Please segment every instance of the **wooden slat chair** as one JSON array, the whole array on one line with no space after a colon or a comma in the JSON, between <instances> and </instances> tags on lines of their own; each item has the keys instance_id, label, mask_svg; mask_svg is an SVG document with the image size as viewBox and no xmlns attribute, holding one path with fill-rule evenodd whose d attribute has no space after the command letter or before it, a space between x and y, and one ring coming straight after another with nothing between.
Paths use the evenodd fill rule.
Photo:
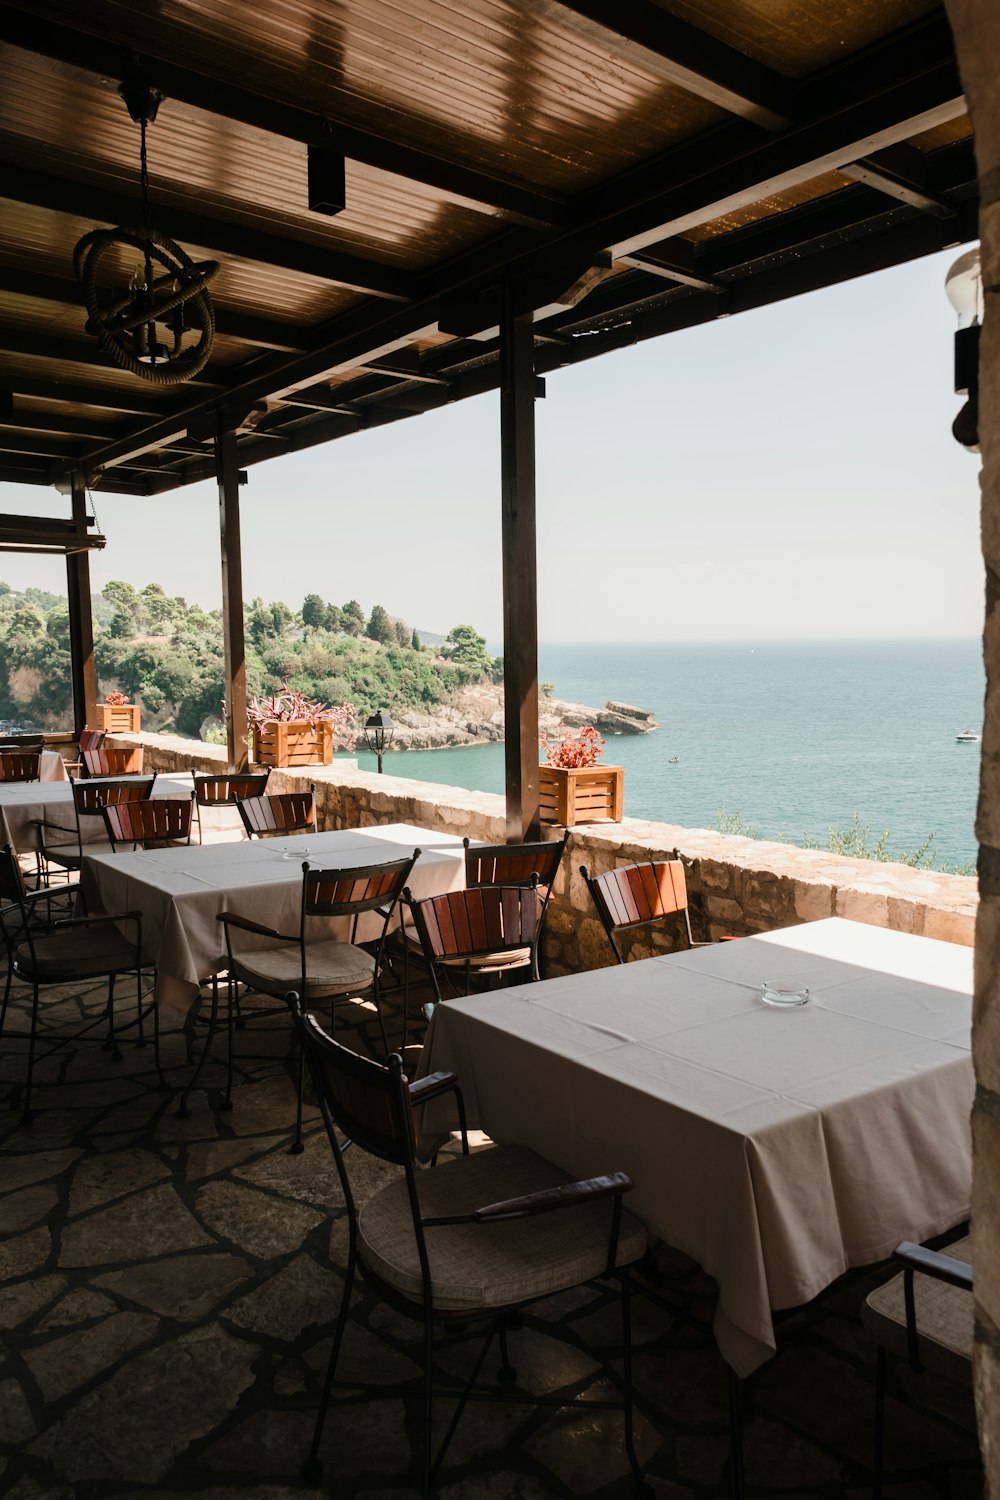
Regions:
<instances>
[{"instance_id":1,"label":"wooden slat chair","mask_svg":"<svg viewBox=\"0 0 1000 1500\"><path fill-rule=\"evenodd\" d=\"M627 962L617 942L617 935L661 922L679 922L689 949L708 945L695 941L691 928L685 872L682 860L678 859L638 864L613 870L596 877L591 875L586 865L580 865L580 872L588 886L617 962L621 964Z\"/></svg>"},{"instance_id":2,"label":"wooden slat chair","mask_svg":"<svg viewBox=\"0 0 1000 1500\"><path fill-rule=\"evenodd\" d=\"M33 1076L39 1032L40 989L48 985L64 985L106 977L108 981L107 1003L102 1013L73 1035L41 1032L42 1045L56 1045L83 1038L107 1021L106 1043L115 1061L121 1058L115 1016L115 983L120 974L136 974L136 1015L127 1025L137 1025L137 1045L145 1046L144 1021L152 1013L155 1066L160 1075L158 1014L155 999L144 997L142 989L142 929L140 912L42 922L35 914L38 904L50 896L46 889L27 893L15 853L9 844L0 849L0 930L7 950L8 970L0 1014L0 1039L4 1030L12 982L15 978L31 987L32 997L22 1121L30 1122Z\"/></svg>"},{"instance_id":3,"label":"wooden slat chair","mask_svg":"<svg viewBox=\"0 0 1000 1500\"><path fill-rule=\"evenodd\" d=\"M249 838L263 838L315 831L315 784L311 784L308 792L279 793L253 796L237 801L237 808Z\"/></svg>"},{"instance_id":4,"label":"wooden slat chair","mask_svg":"<svg viewBox=\"0 0 1000 1500\"><path fill-rule=\"evenodd\" d=\"M105 730L93 730L85 727L80 734L78 744L79 756L77 760L65 762L67 774L71 778L75 775L83 774L83 763L82 756L84 751L99 749L103 743L106 734Z\"/></svg>"},{"instance_id":5,"label":"wooden slat chair","mask_svg":"<svg viewBox=\"0 0 1000 1500\"><path fill-rule=\"evenodd\" d=\"M31 751L37 751L41 752L44 748L45 742L44 735L31 733L18 733L3 736L0 740L0 750Z\"/></svg>"},{"instance_id":6,"label":"wooden slat chair","mask_svg":"<svg viewBox=\"0 0 1000 1500\"><path fill-rule=\"evenodd\" d=\"M569 837L568 830L561 839L521 844L486 845L473 843L468 837L462 838L465 855L465 881L467 889L504 885L515 886L531 886L533 877L537 877L536 887L540 902L537 937L539 942L552 889ZM400 933L403 944L404 1016L408 999L409 975L409 961L412 956L423 957L423 948L409 912L404 912ZM519 963L508 964L503 967L526 967L531 961L530 953L523 953Z\"/></svg>"},{"instance_id":7,"label":"wooden slat chair","mask_svg":"<svg viewBox=\"0 0 1000 1500\"><path fill-rule=\"evenodd\" d=\"M194 805L194 791L187 798L154 798L118 801L104 806L103 811L105 826L112 849L117 853L120 846L125 845L146 850L186 846L190 844Z\"/></svg>"},{"instance_id":8,"label":"wooden slat chair","mask_svg":"<svg viewBox=\"0 0 1000 1500\"><path fill-rule=\"evenodd\" d=\"M893 1258L905 1269L869 1295L862 1307L862 1322L874 1338L877 1348L874 1483L874 1500L881 1500L882 1482L887 1351L907 1359L917 1374L926 1368L962 1384L969 1381L974 1340L972 1244L970 1236L948 1245L942 1253L906 1241L897 1246Z\"/></svg>"},{"instance_id":9,"label":"wooden slat chair","mask_svg":"<svg viewBox=\"0 0 1000 1500\"><path fill-rule=\"evenodd\" d=\"M390 1051L380 1000L381 973L387 932L412 869L420 853L419 848L412 855L391 862L339 869L316 869L304 862L299 932L286 934L228 911L218 915L225 932L228 974L226 1020L229 1043L226 1105L231 1099L233 1059L232 1051L236 985L284 1001L290 990L306 996L308 1003L329 1002L332 1030L338 1003L372 998L386 1054ZM299 1055L297 1126L293 1151L301 1151L303 1063ZM358 942L358 920L369 913L376 919L377 935L363 944ZM350 920L350 939L345 941L329 937L329 922L345 918ZM185 1092L182 1109L197 1078L197 1073ZM233 937L243 936L238 949Z\"/></svg>"},{"instance_id":10,"label":"wooden slat chair","mask_svg":"<svg viewBox=\"0 0 1000 1500\"><path fill-rule=\"evenodd\" d=\"M41 819L36 825L36 854L40 879L49 883L53 866L67 874L80 869L84 852L95 854L111 852L112 846L104 827L104 811L107 806L149 799L155 782L155 774L148 776L77 779L72 782L75 832L51 820ZM99 819L106 835L103 839L83 840L83 829Z\"/></svg>"},{"instance_id":11,"label":"wooden slat chair","mask_svg":"<svg viewBox=\"0 0 1000 1500\"><path fill-rule=\"evenodd\" d=\"M443 1000L440 980L442 971L459 970L464 974L466 995L470 993L472 977L490 976L528 967L533 979L538 979L537 952L543 901L539 895L537 874L533 874L528 885L483 886L415 900L409 889L403 892L434 988L435 1004Z\"/></svg>"},{"instance_id":12,"label":"wooden slat chair","mask_svg":"<svg viewBox=\"0 0 1000 1500\"><path fill-rule=\"evenodd\" d=\"M81 750L81 756L84 776L91 777L142 775L144 746L120 747L108 747L103 744L95 749Z\"/></svg>"},{"instance_id":13,"label":"wooden slat chair","mask_svg":"<svg viewBox=\"0 0 1000 1500\"><path fill-rule=\"evenodd\" d=\"M0 748L0 783L32 782L40 779L41 749L28 750Z\"/></svg>"},{"instance_id":14,"label":"wooden slat chair","mask_svg":"<svg viewBox=\"0 0 1000 1500\"><path fill-rule=\"evenodd\" d=\"M634 1446L629 1268L644 1255L646 1236L642 1226L622 1209L622 1197L633 1185L626 1173L612 1172L578 1181L534 1153L517 1146L498 1146L437 1164L432 1172L417 1170L413 1117L414 1093L427 1087L427 1098L459 1088L455 1074L436 1074L408 1086L398 1054L383 1065L355 1055L326 1035L313 1016L296 1006L296 1018L341 1183L349 1224L347 1264L330 1360L303 1478L313 1485L321 1480L320 1444L334 1388L350 1388L343 1408L348 1422L361 1391L394 1396L398 1388L336 1378L358 1271L372 1292L415 1321L421 1331L423 1391L420 1495L426 1500L470 1393L478 1400L510 1401L516 1374L509 1360L507 1330L518 1307L599 1279L602 1289L617 1282L621 1293L623 1353L620 1400L540 1399L555 1405L610 1408L623 1413L625 1447L637 1486L643 1481ZM488 1332L469 1381L436 1382L434 1370L434 1329L485 1321ZM435 1397L444 1397L454 1413L436 1454L431 1449ZM372 1194L369 1158L402 1168L396 1179ZM498 1385L479 1380L479 1370L496 1338L502 1362ZM357 1488L352 1475L332 1475L334 1490ZM360 1207L351 1183L355 1171L364 1196Z\"/></svg>"},{"instance_id":15,"label":"wooden slat chair","mask_svg":"<svg viewBox=\"0 0 1000 1500\"><path fill-rule=\"evenodd\" d=\"M202 808L210 810L236 806L243 801L264 795L270 773L269 769L261 773L194 774L193 781L198 829L199 843L203 841Z\"/></svg>"}]
</instances>

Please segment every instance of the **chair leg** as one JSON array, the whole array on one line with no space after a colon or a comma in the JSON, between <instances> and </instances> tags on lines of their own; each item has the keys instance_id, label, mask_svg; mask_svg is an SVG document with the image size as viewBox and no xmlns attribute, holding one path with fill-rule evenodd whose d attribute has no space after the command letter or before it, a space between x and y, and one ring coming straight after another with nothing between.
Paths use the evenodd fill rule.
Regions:
<instances>
[{"instance_id":1,"label":"chair leg","mask_svg":"<svg viewBox=\"0 0 1000 1500\"><path fill-rule=\"evenodd\" d=\"M429 1306L425 1313L424 1347L423 1415L422 1428L423 1445L422 1450L422 1473L421 1492L422 1500L430 1500L433 1471L432 1441L433 1435L433 1323Z\"/></svg>"},{"instance_id":2,"label":"chair leg","mask_svg":"<svg viewBox=\"0 0 1000 1500\"><path fill-rule=\"evenodd\" d=\"M232 976L227 973L226 982L226 1017L227 1039L227 1076L225 1096L220 1106L221 1111L229 1111L233 1108L232 1092L234 1073L234 982Z\"/></svg>"},{"instance_id":3,"label":"chair leg","mask_svg":"<svg viewBox=\"0 0 1000 1500\"><path fill-rule=\"evenodd\" d=\"M627 1455L633 1472L636 1495L651 1496L653 1492L645 1481L634 1445L634 1408L632 1362L631 1307L631 1282L628 1267L620 1271L622 1306L623 1352L624 1435Z\"/></svg>"},{"instance_id":4,"label":"chair leg","mask_svg":"<svg viewBox=\"0 0 1000 1500\"><path fill-rule=\"evenodd\" d=\"M884 1453L885 1389L886 1375L886 1351L880 1344L877 1349L876 1368L876 1393L873 1476L873 1500L881 1500Z\"/></svg>"},{"instance_id":5,"label":"chair leg","mask_svg":"<svg viewBox=\"0 0 1000 1500\"><path fill-rule=\"evenodd\" d=\"M24 1124L30 1123L32 1119L31 1102L33 1071L37 1034L39 991L36 981L33 988L32 1012L24 1102L21 1119Z\"/></svg>"},{"instance_id":6,"label":"chair leg","mask_svg":"<svg viewBox=\"0 0 1000 1500\"><path fill-rule=\"evenodd\" d=\"M297 1039L297 1093L296 1132L295 1139L289 1150L289 1154L302 1154L305 1150L302 1134L303 1098L305 1065L304 1050L300 1039Z\"/></svg>"},{"instance_id":7,"label":"chair leg","mask_svg":"<svg viewBox=\"0 0 1000 1500\"><path fill-rule=\"evenodd\" d=\"M517 1379L516 1370L511 1364L507 1341L507 1334L511 1319L503 1318L499 1321L498 1336L501 1355L501 1365L497 1378L501 1385L514 1385Z\"/></svg>"},{"instance_id":8,"label":"chair leg","mask_svg":"<svg viewBox=\"0 0 1000 1500\"><path fill-rule=\"evenodd\" d=\"M162 1068L160 1049L159 1004L155 991L155 975L154 978L154 988L152 992L153 1039L154 1057L154 1065L162 1088L167 1087ZM137 975L137 988L140 1006L142 1002L141 988L142 984L141 969Z\"/></svg>"},{"instance_id":9,"label":"chair leg","mask_svg":"<svg viewBox=\"0 0 1000 1500\"><path fill-rule=\"evenodd\" d=\"M342 1298L335 1329L330 1361L317 1415L313 1438L309 1454L300 1471L303 1479L309 1483L317 1484L322 1476L323 1467L318 1454L330 1400L348 1315L355 1270L355 1260L353 1246L349 1259Z\"/></svg>"},{"instance_id":10,"label":"chair leg","mask_svg":"<svg viewBox=\"0 0 1000 1500\"><path fill-rule=\"evenodd\" d=\"M191 1114L188 1104L189 1098L198 1081L203 1070L216 1035L218 1014L218 978L213 975L211 1009L207 1035L203 1051L191 1078L183 1091L177 1112L177 1117L186 1118Z\"/></svg>"},{"instance_id":11,"label":"chair leg","mask_svg":"<svg viewBox=\"0 0 1000 1500\"><path fill-rule=\"evenodd\" d=\"M123 1055L119 1047L115 1030L114 1007L114 999L116 979L116 975L113 973L108 976L108 1001L107 1010L109 1031L108 1032L107 1047L111 1050L112 1060L121 1062Z\"/></svg>"},{"instance_id":12,"label":"chair leg","mask_svg":"<svg viewBox=\"0 0 1000 1500\"><path fill-rule=\"evenodd\" d=\"M12 964L9 960L7 974L2 1003L0 1006L0 1038L2 1038L12 983L13 971Z\"/></svg>"}]
</instances>

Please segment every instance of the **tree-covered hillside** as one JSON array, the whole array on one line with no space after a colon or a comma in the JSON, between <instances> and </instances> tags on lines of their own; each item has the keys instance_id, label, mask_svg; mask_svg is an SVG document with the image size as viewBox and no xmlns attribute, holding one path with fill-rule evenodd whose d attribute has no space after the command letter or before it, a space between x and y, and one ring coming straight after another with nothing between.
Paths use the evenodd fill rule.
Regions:
<instances>
[{"instance_id":1,"label":"tree-covered hillside","mask_svg":"<svg viewBox=\"0 0 1000 1500\"><path fill-rule=\"evenodd\" d=\"M502 662L489 656L484 639L469 625L456 626L442 648L423 649L416 632L377 603L367 615L355 599L339 606L310 593L297 613L283 603L254 599L245 609L249 691L252 696L276 691L283 681L326 703L352 702L361 718L379 709L432 708L462 684L502 678ZM208 731L223 712L224 678L220 612L201 609L151 583L139 591L127 582L113 581L94 602L95 650L101 694L117 688L143 704L143 727L171 729L190 737ZM65 727L72 716L67 599L32 588L20 593L0 582L0 717L50 728Z\"/></svg>"}]
</instances>

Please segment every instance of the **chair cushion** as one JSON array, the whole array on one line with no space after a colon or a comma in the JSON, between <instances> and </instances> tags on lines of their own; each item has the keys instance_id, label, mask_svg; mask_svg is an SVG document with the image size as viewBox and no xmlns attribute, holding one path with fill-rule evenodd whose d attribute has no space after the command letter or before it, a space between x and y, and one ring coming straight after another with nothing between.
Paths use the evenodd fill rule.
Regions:
<instances>
[{"instance_id":1,"label":"chair cushion","mask_svg":"<svg viewBox=\"0 0 1000 1500\"><path fill-rule=\"evenodd\" d=\"M969 1364L972 1355L974 1328L973 1292L916 1272L914 1278L914 1292L920 1356L923 1363L949 1378L962 1382L969 1378ZM862 1321L880 1345L903 1357L907 1356L906 1319L904 1296L904 1277L901 1273L870 1294L862 1308ZM944 1248L940 1253L969 1264L972 1260L971 1238L966 1237Z\"/></svg>"},{"instance_id":2,"label":"chair cushion","mask_svg":"<svg viewBox=\"0 0 1000 1500\"><path fill-rule=\"evenodd\" d=\"M373 958L362 949L352 944L331 939L307 944L307 996L312 999L369 989L374 981L375 967ZM231 971L236 978L250 987L268 994L282 997L291 990L299 990L301 986L301 951L297 942L260 950L234 957Z\"/></svg>"},{"instance_id":3,"label":"chair cushion","mask_svg":"<svg viewBox=\"0 0 1000 1500\"><path fill-rule=\"evenodd\" d=\"M468 960L461 958L452 959L446 958L437 961L443 966L448 967L464 968L467 962L473 971L488 969L504 969L524 966L531 962L531 950L527 946L521 949L479 955ZM423 958L423 949L415 929L411 923L407 923L402 930L402 937L409 952Z\"/></svg>"},{"instance_id":4,"label":"chair cushion","mask_svg":"<svg viewBox=\"0 0 1000 1500\"><path fill-rule=\"evenodd\" d=\"M102 975L135 968L136 954L134 943L130 943L110 924L94 928L71 928L48 935L37 935L34 940L36 963L32 966L31 953L27 943L20 944L16 950L16 961L19 972L46 981L68 980Z\"/></svg>"},{"instance_id":5,"label":"chair cushion","mask_svg":"<svg viewBox=\"0 0 1000 1500\"><path fill-rule=\"evenodd\" d=\"M519 1220L429 1228L425 1231L436 1310L455 1311L506 1307L575 1286L605 1272L613 1202L605 1199ZM418 1175L418 1193L424 1217L466 1213L498 1201L573 1181L570 1175L524 1148L498 1146L444 1163ZM384 1282L415 1303L422 1301L422 1280L405 1179L399 1179L376 1193L360 1210L359 1249L364 1263ZM643 1255L647 1239L642 1225L623 1212L616 1264L629 1265Z\"/></svg>"}]
</instances>

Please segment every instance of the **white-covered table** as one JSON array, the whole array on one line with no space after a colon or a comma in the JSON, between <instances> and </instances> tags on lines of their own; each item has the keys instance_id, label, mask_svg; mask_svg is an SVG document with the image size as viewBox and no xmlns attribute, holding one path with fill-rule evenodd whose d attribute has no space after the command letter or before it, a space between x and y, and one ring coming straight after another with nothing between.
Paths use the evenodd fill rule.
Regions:
<instances>
[{"instance_id":1,"label":"white-covered table","mask_svg":"<svg viewBox=\"0 0 1000 1500\"><path fill-rule=\"evenodd\" d=\"M0 843L10 843L15 850L22 853L33 853L37 846L35 823L43 820L75 836L76 830L72 785L68 779L43 781L0 783ZM157 777L151 795L176 798L191 797L191 780ZM84 842L107 843L103 820L97 818L83 819L82 836Z\"/></svg>"},{"instance_id":2,"label":"white-covered table","mask_svg":"<svg viewBox=\"0 0 1000 1500\"><path fill-rule=\"evenodd\" d=\"M974 1085L970 1051L972 950L834 918L751 938L438 1005L428 1034L419 1073L445 1069L459 1074L470 1121L500 1141L528 1146L577 1176L624 1169L636 1181L627 1206L658 1236L696 1259L720 1284L714 1328L721 1352L737 1374L747 1375L775 1351L772 1311L804 1305L850 1267L879 1261L902 1239L925 1240L968 1217L971 1173L970 1112ZM800 1009L774 1010L759 1000L762 980L810 987L811 1001ZM446 1100L425 1111L425 1145L455 1125Z\"/></svg>"},{"instance_id":3,"label":"white-covered table","mask_svg":"<svg viewBox=\"0 0 1000 1500\"><path fill-rule=\"evenodd\" d=\"M145 955L157 967L157 996L165 1003L186 1008L194 998L202 981L225 967L225 941L218 915L226 910L287 933L299 931L304 856L313 867L344 868L391 862L421 850L421 857L411 873L410 886L416 896L438 894L465 885L464 848L460 837L407 824L392 825L171 849L87 856L81 874L81 900L87 912L142 912ZM376 914L366 914L358 923L359 940L376 936L381 924ZM328 923L331 935L348 938L350 921L341 917ZM267 940L240 934L246 948L267 947Z\"/></svg>"},{"instance_id":4,"label":"white-covered table","mask_svg":"<svg viewBox=\"0 0 1000 1500\"><path fill-rule=\"evenodd\" d=\"M68 779L63 758L57 751L43 750L40 759L40 781L45 782L66 782Z\"/></svg>"}]
</instances>

